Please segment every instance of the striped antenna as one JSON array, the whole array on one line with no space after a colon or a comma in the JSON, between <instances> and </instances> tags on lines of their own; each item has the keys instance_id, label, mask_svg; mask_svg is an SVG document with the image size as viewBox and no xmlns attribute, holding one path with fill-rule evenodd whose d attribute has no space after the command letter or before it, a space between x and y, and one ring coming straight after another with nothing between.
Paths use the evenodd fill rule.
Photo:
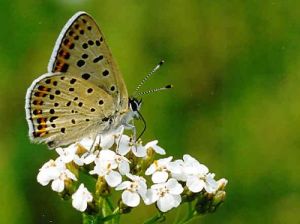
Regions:
<instances>
[{"instance_id":1,"label":"striped antenna","mask_svg":"<svg viewBox=\"0 0 300 224\"><path fill-rule=\"evenodd\" d=\"M138 93L137 92L136 96L140 96L153 93L165 90L172 88L173 88L173 85L169 84L170 85L167 85L163 87L152 89Z\"/></svg>"},{"instance_id":2,"label":"striped antenna","mask_svg":"<svg viewBox=\"0 0 300 224\"><path fill-rule=\"evenodd\" d=\"M138 91L149 78L163 65L164 61L165 60L161 60L151 72L146 75L143 79L138 85L135 90L133 96L140 95L142 94L137 94Z\"/></svg>"}]
</instances>

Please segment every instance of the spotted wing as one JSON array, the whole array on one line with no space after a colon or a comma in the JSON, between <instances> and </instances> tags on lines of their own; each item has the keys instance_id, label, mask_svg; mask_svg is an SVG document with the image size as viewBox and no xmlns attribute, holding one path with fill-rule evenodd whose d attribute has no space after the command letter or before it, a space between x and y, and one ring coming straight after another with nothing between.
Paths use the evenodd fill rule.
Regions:
<instances>
[{"instance_id":1,"label":"spotted wing","mask_svg":"<svg viewBox=\"0 0 300 224\"><path fill-rule=\"evenodd\" d=\"M67 72L77 77L79 77L91 82L102 89L113 97L113 101L117 110L126 110L128 107L128 95L126 87L121 74L113 58L104 38L104 37L96 23L91 16L84 12L78 12L66 23L57 40L48 66L48 72Z\"/></svg>"},{"instance_id":2,"label":"spotted wing","mask_svg":"<svg viewBox=\"0 0 300 224\"><path fill-rule=\"evenodd\" d=\"M34 141L47 143L51 147L71 144L84 136L88 136L95 137L95 135L104 131L109 127L109 117L113 115L114 105L112 97L106 92L93 83L68 73L50 73L42 76L33 82L31 86L27 91L26 102L26 116L29 126L29 136Z\"/></svg>"}]
</instances>

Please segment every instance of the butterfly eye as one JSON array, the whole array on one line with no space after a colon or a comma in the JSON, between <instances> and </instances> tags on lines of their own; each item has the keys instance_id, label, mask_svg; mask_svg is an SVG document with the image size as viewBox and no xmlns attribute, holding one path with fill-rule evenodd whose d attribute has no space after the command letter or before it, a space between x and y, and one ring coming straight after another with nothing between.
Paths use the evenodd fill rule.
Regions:
<instances>
[{"instance_id":1,"label":"butterfly eye","mask_svg":"<svg viewBox=\"0 0 300 224\"><path fill-rule=\"evenodd\" d=\"M129 99L129 105L132 111L138 111L141 105L141 101L136 100L138 99L133 98L131 99Z\"/></svg>"}]
</instances>

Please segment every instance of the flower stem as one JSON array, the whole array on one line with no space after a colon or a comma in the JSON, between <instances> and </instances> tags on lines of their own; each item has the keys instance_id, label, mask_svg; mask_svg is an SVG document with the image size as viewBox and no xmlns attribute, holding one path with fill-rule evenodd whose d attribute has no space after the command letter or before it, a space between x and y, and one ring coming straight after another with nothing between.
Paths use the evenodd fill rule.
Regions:
<instances>
[{"instance_id":1,"label":"flower stem","mask_svg":"<svg viewBox=\"0 0 300 224\"><path fill-rule=\"evenodd\" d=\"M114 210L114 207L110 197L105 197L105 199L104 197L105 201L107 204L111 212L115 211Z\"/></svg>"},{"instance_id":2,"label":"flower stem","mask_svg":"<svg viewBox=\"0 0 300 224\"><path fill-rule=\"evenodd\" d=\"M85 213L82 213L82 217L83 219L82 223L85 224L97 224L104 223L99 220L97 215L89 215Z\"/></svg>"},{"instance_id":3,"label":"flower stem","mask_svg":"<svg viewBox=\"0 0 300 224\"><path fill-rule=\"evenodd\" d=\"M112 221L110 222L114 224L117 223L115 224L119 223L119 216L120 216L119 212L119 208L116 208L114 212L112 214L105 217L100 220L104 223L108 221Z\"/></svg>"},{"instance_id":4,"label":"flower stem","mask_svg":"<svg viewBox=\"0 0 300 224\"><path fill-rule=\"evenodd\" d=\"M161 222L164 218L162 213L158 213L158 214L152 217L143 223L144 224L152 224L156 223Z\"/></svg>"},{"instance_id":5,"label":"flower stem","mask_svg":"<svg viewBox=\"0 0 300 224\"><path fill-rule=\"evenodd\" d=\"M186 217L182 220L177 223L179 224L185 224L190 222L197 214L194 209L192 203L193 202L188 202L187 205L188 203L187 213Z\"/></svg>"}]
</instances>

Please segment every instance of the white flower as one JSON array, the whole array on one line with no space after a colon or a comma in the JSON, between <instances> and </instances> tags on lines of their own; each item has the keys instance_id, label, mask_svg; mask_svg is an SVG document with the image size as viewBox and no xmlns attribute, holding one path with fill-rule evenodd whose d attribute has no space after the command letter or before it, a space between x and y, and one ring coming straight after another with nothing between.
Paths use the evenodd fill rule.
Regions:
<instances>
[{"instance_id":1,"label":"white flower","mask_svg":"<svg viewBox=\"0 0 300 224\"><path fill-rule=\"evenodd\" d=\"M82 212L86 210L88 201L89 202L92 202L93 198L91 193L88 191L86 187L84 187L84 184L81 184L77 190L72 196L72 206L76 209Z\"/></svg>"},{"instance_id":2,"label":"white flower","mask_svg":"<svg viewBox=\"0 0 300 224\"><path fill-rule=\"evenodd\" d=\"M168 172L168 167L173 157L171 155L170 157L154 161L146 171L145 174L148 175L152 175L152 181L155 183L162 183L167 181L169 175Z\"/></svg>"},{"instance_id":3,"label":"white flower","mask_svg":"<svg viewBox=\"0 0 300 224\"><path fill-rule=\"evenodd\" d=\"M68 170L63 162L63 161L58 158L56 161L52 160L49 161L45 164L43 166L40 170L38 176L37 175L37 180L40 184L44 186L48 184L51 180L52 181L51 186L52 190L57 192L61 192L64 190L64 186L65 180L69 180L71 179L76 181L77 179L75 175L70 171Z\"/></svg>"},{"instance_id":4,"label":"white flower","mask_svg":"<svg viewBox=\"0 0 300 224\"><path fill-rule=\"evenodd\" d=\"M194 192L195 193L200 192L204 188L206 192L211 193L217 190L218 185L216 181L214 179L214 174L209 173L208 169L205 165L201 164L195 159L189 155L184 155L183 158L184 163L183 166L183 171L186 176L186 185L190 191Z\"/></svg>"},{"instance_id":5,"label":"white flower","mask_svg":"<svg viewBox=\"0 0 300 224\"><path fill-rule=\"evenodd\" d=\"M95 161L95 160L97 157L99 153L99 150L94 150L96 151L90 151L86 152L82 155L80 156L82 157L77 156L76 158L75 156L73 161L78 165L81 166L85 164L90 164Z\"/></svg>"},{"instance_id":6,"label":"white flower","mask_svg":"<svg viewBox=\"0 0 300 224\"><path fill-rule=\"evenodd\" d=\"M116 154L114 157L114 159L118 165L118 169L121 174L124 175L130 172L130 166L129 164L130 162L126 157L119 155Z\"/></svg>"},{"instance_id":7,"label":"white flower","mask_svg":"<svg viewBox=\"0 0 300 224\"><path fill-rule=\"evenodd\" d=\"M56 148L56 152L58 153L60 158L64 163L68 163L72 161L77 155L76 153L77 149L77 144L73 144L65 148L61 148L61 147Z\"/></svg>"},{"instance_id":8,"label":"white flower","mask_svg":"<svg viewBox=\"0 0 300 224\"><path fill-rule=\"evenodd\" d=\"M101 135L100 147L103 149L110 149L113 145L115 142L115 137L111 134L104 134L106 135Z\"/></svg>"},{"instance_id":9,"label":"white flower","mask_svg":"<svg viewBox=\"0 0 300 224\"><path fill-rule=\"evenodd\" d=\"M184 164L183 160L176 160L174 161L169 163L168 168L168 169L171 173L171 176L179 181L183 181L185 182L187 178L187 176L185 172L184 171Z\"/></svg>"},{"instance_id":10,"label":"white flower","mask_svg":"<svg viewBox=\"0 0 300 224\"><path fill-rule=\"evenodd\" d=\"M114 187L115 187L121 183L122 178L119 172L113 170L117 168L118 168L118 164L115 159L116 153L110 150L101 150L99 154L99 157L95 159L95 164L96 164L94 168L90 173L91 174L96 174L104 178L109 186Z\"/></svg>"},{"instance_id":11,"label":"white flower","mask_svg":"<svg viewBox=\"0 0 300 224\"><path fill-rule=\"evenodd\" d=\"M113 145L114 143L118 144L121 136L124 130L124 128L125 127L121 126L120 127L112 132L111 132L107 134L102 134L100 138L100 147L103 149L110 149Z\"/></svg>"},{"instance_id":12,"label":"white flower","mask_svg":"<svg viewBox=\"0 0 300 224\"><path fill-rule=\"evenodd\" d=\"M151 189L148 190L147 193L145 200L145 204L149 205L157 201L157 205L161 212L166 212L173 208L178 207L181 202L181 198L180 194L183 192L183 187L179 184L177 180L173 178L170 178L166 183L162 183L156 184L151 186Z\"/></svg>"},{"instance_id":13,"label":"white flower","mask_svg":"<svg viewBox=\"0 0 300 224\"><path fill-rule=\"evenodd\" d=\"M145 157L146 155L146 151L145 147L142 146L141 143L137 142L132 142L128 135L122 135L120 139L119 144L117 150L118 154L123 155L123 156L127 154L130 150L136 157Z\"/></svg>"},{"instance_id":14,"label":"white flower","mask_svg":"<svg viewBox=\"0 0 300 224\"><path fill-rule=\"evenodd\" d=\"M217 181L218 186L217 189L219 190L223 190L227 184L228 182L228 180L224 178L222 178Z\"/></svg>"},{"instance_id":15,"label":"white flower","mask_svg":"<svg viewBox=\"0 0 300 224\"><path fill-rule=\"evenodd\" d=\"M58 177L60 172L59 171L59 167L58 169L57 165L61 165L55 161L51 159L46 163L39 169L39 172L37 176L37 180L41 185L46 186L52 180ZM60 160L59 161L63 164Z\"/></svg>"},{"instance_id":16,"label":"white flower","mask_svg":"<svg viewBox=\"0 0 300 224\"><path fill-rule=\"evenodd\" d=\"M146 150L150 149L151 148L158 154L163 155L167 154L166 153L164 149L157 145L158 141L157 140L153 140L155 141L152 141L148 143L144 146Z\"/></svg>"},{"instance_id":17,"label":"white flower","mask_svg":"<svg viewBox=\"0 0 300 224\"><path fill-rule=\"evenodd\" d=\"M100 138L98 134L95 139L91 138L84 138L79 142L79 146L80 145L88 151L93 151L95 144L93 144L99 142L99 138Z\"/></svg>"},{"instance_id":18,"label":"white flower","mask_svg":"<svg viewBox=\"0 0 300 224\"><path fill-rule=\"evenodd\" d=\"M116 187L116 190L124 190L122 194L122 200L124 203L125 204L130 207L135 207L139 205L140 201L140 197L145 198L147 190L146 180L142 177L133 175L128 173L126 176L133 181L125 181L120 184L120 185Z\"/></svg>"}]
</instances>

